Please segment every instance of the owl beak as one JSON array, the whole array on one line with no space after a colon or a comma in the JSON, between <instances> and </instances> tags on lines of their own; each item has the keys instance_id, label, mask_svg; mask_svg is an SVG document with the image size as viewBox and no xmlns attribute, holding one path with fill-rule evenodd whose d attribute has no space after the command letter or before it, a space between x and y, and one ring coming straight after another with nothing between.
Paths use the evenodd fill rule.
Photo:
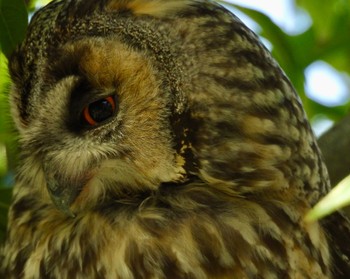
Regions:
<instances>
[{"instance_id":1,"label":"owl beak","mask_svg":"<svg viewBox=\"0 0 350 279\"><path fill-rule=\"evenodd\" d=\"M66 214L71 217L75 217L75 215L71 209L71 205L76 199L81 191L82 187L78 185L81 183L73 183L66 179L62 179L53 175L52 176L46 175L47 184L47 188L51 198L54 204L58 209Z\"/></svg>"}]
</instances>

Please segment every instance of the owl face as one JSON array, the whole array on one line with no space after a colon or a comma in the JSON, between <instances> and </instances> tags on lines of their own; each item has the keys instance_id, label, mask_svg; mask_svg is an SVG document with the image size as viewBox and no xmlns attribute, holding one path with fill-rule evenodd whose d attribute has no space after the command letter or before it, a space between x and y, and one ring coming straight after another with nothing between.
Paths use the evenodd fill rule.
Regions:
<instances>
[{"instance_id":1,"label":"owl face","mask_svg":"<svg viewBox=\"0 0 350 279\"><path fill-rule=\"evenodd\" d=\"M73 42L68 42L56 49L55 53L59 58L46 68L45 77L41 85L42 90L35 85L28 94L32 105L27 108L29 116L24 120L17 104L13 108L13 113L20 118L19 126L24 164L23 172L28 173L34 185L42 185L41 193L48 192L56 206L68 213L73 201L78 206L80 199L95 202L108 191L119 193L126 191L145 191L154 190L160 183L181 180L185 172L177 157L169 127L170 109L163 95L167 93L162 91L162 84L156 76L156 70L145 56L120 43L117 39L84 38ZM14 89L13 98L21 100L22 96L18 95L20 89Z\"/></svg>"}]
</instances>

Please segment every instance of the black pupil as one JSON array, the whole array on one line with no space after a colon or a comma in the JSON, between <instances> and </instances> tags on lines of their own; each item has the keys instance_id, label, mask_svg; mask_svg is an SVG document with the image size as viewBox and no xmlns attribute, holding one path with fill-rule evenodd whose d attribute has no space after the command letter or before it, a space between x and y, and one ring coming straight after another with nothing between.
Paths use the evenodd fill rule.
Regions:
<instances>
[{"instance_id":1,"label":"black pupil","mask_svg":"<svg viewBox=\"0 0 350 279\"><path fill-rule=\"evenodd\" d=\"M103 121L111 117L112 116L114 112L112 104L109 101L105 99L100 99L102 100L99 100L90 104L89 107L89 112L92 119L98 123Z\"/></svg>"}]
</instances>

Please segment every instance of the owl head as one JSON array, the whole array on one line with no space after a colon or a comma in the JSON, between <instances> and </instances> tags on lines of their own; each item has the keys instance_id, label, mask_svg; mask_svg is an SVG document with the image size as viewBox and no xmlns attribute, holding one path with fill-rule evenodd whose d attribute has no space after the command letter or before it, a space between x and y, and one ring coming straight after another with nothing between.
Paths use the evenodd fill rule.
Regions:
<instances>
[{"instance_id":1,"label":"owl head","mask_svg":"<svg viewBox=\"0 0 350 279\"><path fill-rule=\"evenodd\" d=\"M107 199L126 200L131 197L152 195L165 187L178 187L195 181L204 187L210 188L229 196L253 195L263 197L272 192L280 198L291 199L298 193L303 193L312 205L328 186L324 167L319 159L318 150L300 102L289 81L256 36L238 19L224 8L210 1L114 0L86 1L72 0L68 1L54 1L37 12L30 23L25 41L21 44L10 60L10 69L13 85L11 96L12 114L19 132L22 164L19 177L32 187L29 192L46 204L53 203L59 209L71 215L95 208Z\"/></svg>"}]
</instances>

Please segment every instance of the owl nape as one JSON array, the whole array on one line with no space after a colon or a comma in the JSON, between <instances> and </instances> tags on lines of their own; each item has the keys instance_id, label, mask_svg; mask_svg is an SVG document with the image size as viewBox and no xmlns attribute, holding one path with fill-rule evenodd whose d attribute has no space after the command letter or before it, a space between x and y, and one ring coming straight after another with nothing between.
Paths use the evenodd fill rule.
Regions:
<instances>
[{"instance_id":1,"label":"owl nape","mask_svg":"<svg viewBox=\"0 0 350 279\"><path fill-rule=\"evenodd\" d=\"M328 174L314 136L299 98L289 80L256 35L228 10L212 1L197 0L54 0L33 15L24 40L10 57L9 68L13 85L10 96L12 117L18 131L20 158L9 216L7 239L0 251L0 279L44 279L83 278L102 279L173 278L213 279L227 278L341 279L350 278L349 255L350 231L348 222L339 212L319 222L305 222L304 216L330 189Z\"/></svg>"}]
</instances>

